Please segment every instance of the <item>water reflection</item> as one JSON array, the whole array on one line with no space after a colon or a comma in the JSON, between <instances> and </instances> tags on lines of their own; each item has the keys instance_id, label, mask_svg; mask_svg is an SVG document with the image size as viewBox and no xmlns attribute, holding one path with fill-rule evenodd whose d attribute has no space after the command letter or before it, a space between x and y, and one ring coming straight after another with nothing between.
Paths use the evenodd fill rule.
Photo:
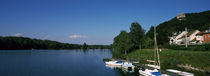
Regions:
<instances>
[{"instance_id":1,"label":"water reflection","mask_svg":"<svg viewBox=\"0 0 210 76\"><path fill-rule=\"evenodd\" d=\"M109 65L104 65L107 67L113 69L121 68L121 66Z\"/></svg>"}]
</instances>

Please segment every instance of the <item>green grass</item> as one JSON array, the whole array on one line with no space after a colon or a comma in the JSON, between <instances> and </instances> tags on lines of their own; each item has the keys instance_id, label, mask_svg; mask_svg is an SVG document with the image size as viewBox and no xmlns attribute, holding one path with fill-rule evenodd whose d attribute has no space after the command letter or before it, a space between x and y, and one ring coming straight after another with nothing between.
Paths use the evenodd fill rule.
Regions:
<instances>
[{"instance_id":1,"label":"green grass","mask_svg":"<svg viewBox=\"0 0 210 76\"><path fill-rule=\"evenodd\" d=\"M162 50L160 53L161 69L163 70L171 68L172 69L176 69L184 71L192 72L196 74L197 75L205 75L205 73L203 72L190 70L182 68L177 67L177 64L188 64L192 66L193 67L199 68L207 71L210 71L210 52L206 51L198 51L176 50L164 49L166 50ZM132 52L127 55L125 55L122 57L128 58L132 58L136 59L140 61L140 63L144 64L147 63L146 60L154 60L154 50L152 49L144 49L142 50L137 50Z\"/></svg>"}]
</instances>

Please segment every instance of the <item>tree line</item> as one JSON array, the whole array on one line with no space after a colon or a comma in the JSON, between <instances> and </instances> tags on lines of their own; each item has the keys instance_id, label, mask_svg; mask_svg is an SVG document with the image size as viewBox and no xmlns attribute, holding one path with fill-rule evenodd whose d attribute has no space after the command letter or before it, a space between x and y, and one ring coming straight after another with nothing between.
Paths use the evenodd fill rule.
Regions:
<instances>
[{"instance_id":1,"label":"tree line","mask_svg":"<svg viewBox=\"0 0 210 76\"><path fill-rule=\"evenodd\" d=\"M130 30L130 32L128 32L124 30L121 31L119 35L117 35L114 39L113 46L115 51L114 52L115 56L119 56L121 54L126 54L136 49L146 48L152 45L153 44L153 40L146 36L145 31L141 26L139 23L135 22L134 21L131 25Z\"/></svg>"},{"instance_id":2,"label":"tree line","mask_svg":"<svg viewBox=\"0 0 210 76\"><path fill-rule=\"evenodd\" d=\"M23 49L85 49L87 48L98 49L96 48L100 49L98 48L105 49L110 49L111 46L109 45L87 45L85 42L83 45L77 44L62 43L60 42L49 40L32 39L31 38L23 37L16 37L12 36L2 37L0 35L0 49L3 50L8 50Z\"/></svg>"}]
</instances>

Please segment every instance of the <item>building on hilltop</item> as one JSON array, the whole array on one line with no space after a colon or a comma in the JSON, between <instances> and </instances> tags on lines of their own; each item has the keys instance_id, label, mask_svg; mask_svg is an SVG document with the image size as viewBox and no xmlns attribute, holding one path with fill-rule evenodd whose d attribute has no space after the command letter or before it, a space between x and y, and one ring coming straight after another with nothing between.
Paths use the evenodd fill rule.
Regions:
<instances>
[{"instance_id":1,"label":"building on hilltop","mask_svg":"<svg viewBox=\"0 0 210 76\"><path fill-rule=\"evenodd\" d=\"M182 20L186 20L186 17L184 13L180 13L176 18L181 21Z\"/></svg>"}]
</instances>

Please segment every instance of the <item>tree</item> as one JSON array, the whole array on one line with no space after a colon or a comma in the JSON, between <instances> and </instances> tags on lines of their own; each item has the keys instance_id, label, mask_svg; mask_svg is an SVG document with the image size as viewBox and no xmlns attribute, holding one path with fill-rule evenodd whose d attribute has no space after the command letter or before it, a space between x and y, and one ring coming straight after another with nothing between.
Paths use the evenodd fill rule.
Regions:
<instances>
[{"instance_id":1,"label":"tree","mask_svg":"<svg viewBox=\"0 0 210 76\"><path fill-rule=\"evenodd\" d=\"M154 45L154 40L153 39L155 38L151 39L150 37L145 36L143 42L142 40L143 45L142 43L142 48L152 48Z\"/></svg>"},{"instance_id":2,"label":"tree","mask_svg":"<svg viewBox=\"0 0 210 76\"><path fill-rule=\"evenodd\" d=\"M113 43L114 47L115 50L121 52L119 53L123 53L127 54L131 49L134 45L132 42L131 38L129 34L130 33L128 33L125 31L121 31L119 35L118 36L114 38L114 45Z\"/></svg>"},{"instance_id":3,"label":"tree","mask_svg":"<svg viewBox=\"0 0 210 76\"><path fill-rule=\"evenodd\" d=\"M83 49L87 49L88 47L88 46L85 42L82 46Z\"/></svg>"},{"instance_id":4,"label":"tree","mask_svg":"<svg viewBox=\"0 0 210 76\"><path fill-rule=\"evenodd\" d=\"M154 39L154 26L151 26L150 29L146 34L146 36L150 38L150 39Z\"/></svg>"},{"instance_id":5,"label":"tree","mask_svg":"<svg viewBox=\"0 0 210 76\"><path fill-rule=\"evenodd\" d=\"M142 28L140 24L136 22L133 22L131 25L130 30L130 34L132 41L133 42L135 47L133 48L137 49L141 47L142 42L145 35L145 30L143 29Z\"/></svg>"}]
</instances>

